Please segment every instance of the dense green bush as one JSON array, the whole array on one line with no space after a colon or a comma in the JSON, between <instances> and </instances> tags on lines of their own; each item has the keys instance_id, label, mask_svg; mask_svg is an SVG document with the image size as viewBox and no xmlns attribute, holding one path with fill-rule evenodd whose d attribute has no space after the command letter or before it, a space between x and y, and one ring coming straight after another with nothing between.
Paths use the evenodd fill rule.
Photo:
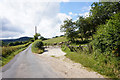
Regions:
<instances>
[{"instance_id":1,"label":"dense green bush","mask_svg":"<svg viewBox=\"0 0 120 80\"><path fill-rule=\"evenodd\" d=\"M11 42L7 45L10 46L15 46L25 44L29 42L27 41L18 41L14 42Z\"/></svg>"},{"instance_id":2,"label":"dense green bush","mask_svg":"<svg viewBox=\"0 0 120 80\"><path fill-rule=\"evenodd\" d=\"M31 43L27 43L27 44L15 46L12 46L2 47L2 57L6 58L7 57L13 53L14 52L22 48L26 47Z\"/></svg>"},{"instance_id":3,"label":"dense green bush","mask_svg":"<svg viewBox=\"0 0 120 80\"><path fill-rule=\"evenodd\" d=\"M120 18L119 20L120 14L116 14L113 19L108 20L107 24L103 25L100 25L99 29L97 31L95 36L94 34L94 40L92 41L95 48L96 49L102 53L111 55L115 54L116 56L120 56Z\"/></svg>"},{"instance_id":4,"label":"dense green bush","mask_svg":"<svg viewBox=\"0 0 120 80\"><path fill-rule=\"evenodd\" d=\"M32 52L36 53L40 53L39 54L43 52L44 52L43 43L41 40L37 40L33 42L32 47Z\"/></svg>"},{"instance_id":5,"label":"dense green bush","mask_svg":"<svg viewBox=\"0 0 120 80\"><path fill-rule=\"evenodd\" d=\"M98 72L107 76L120 78L120 65L119 67L120 63L120 12L119 14L115 14L112 19L108 20L108 22L104 25L100 25L98 29L97 30L96 34L94 35L94 39L91 43L93 46L94 51L93 49L94 56L93 54L94 59L98 62L97 63L96 65L98 65L102 67L103 68L98 67Z\"/></svg>"},{"instance_id":6,"label":"dense green bush","mask_svg":"<svg viewBox=\"0 0 120 80\"><path fill-rule=\"evenodd\" d=\"M91 54L87 53L90 52L90 51L87 46L82 47L82 49L76 49L76 52L75 50L71 51L71 50L68 46L64 45L62 45L62 50L66 52L67 53L66 56L67 57L76 62L80 63L85 67L87 67L93 69L95 71L96 71L101 74L107 76L111 78L120 78L120 65L119 67L120 63L120 59L115 57L107 56L106 56L102 54L103 53L99 54L100 52L95 51L92 53L97 53L95 54Z\"/></svg>"},{"instance_id":7,"label":"dense green bush","mask_svg":"<svg viewBox=\"0 0 120 80\"><path fill-rule=\"evenodd\" d=\"M42 42L39 40L37 41L32 45L36 46L34 47L37 48L41 49L43 46L43 42Z\"/></svg>"}]
</instances>

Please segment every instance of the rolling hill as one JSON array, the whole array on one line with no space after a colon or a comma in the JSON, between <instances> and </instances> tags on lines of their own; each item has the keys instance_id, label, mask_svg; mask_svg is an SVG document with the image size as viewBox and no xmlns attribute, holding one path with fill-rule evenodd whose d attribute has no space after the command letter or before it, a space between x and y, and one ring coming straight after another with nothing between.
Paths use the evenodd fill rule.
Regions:
<instances>
[{"instance_id":1,"label":"rolling hill","mask_svg":"<svg viewBox=\"0 0 120 80\"><path fill-rule=\"evenodd\" d=\"M17 39L6 39L0 40L1 41L2 41L7 44L11 42L22 41L27 41L33 37L21 37Z\"/></svg>"}]
</instances>

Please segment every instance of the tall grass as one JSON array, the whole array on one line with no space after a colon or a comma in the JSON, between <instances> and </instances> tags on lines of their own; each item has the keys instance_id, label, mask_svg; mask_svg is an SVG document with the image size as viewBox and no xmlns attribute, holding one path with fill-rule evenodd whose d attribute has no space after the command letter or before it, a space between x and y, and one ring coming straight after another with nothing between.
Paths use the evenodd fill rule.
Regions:
<instances>
[{"instance_id":1,"label":"tall grass","mask_svg":"<svg viewBox=\"0 0 120 80\"><path fill-rule=\"evenodd\" d=\"M30 42L28 43L27 43L23 45L13 46L1 47L2 49L2 56L0 61L2 61L2 66L6 64L17 54L23 50L26 49L29 44L31 44L31 42Z\"/></svg>"},{"instance_id":2,"label":"tall grass","mask_svg":"<svg viewBox=\"0 0 120 80\"><path fill-rule=\"evenodd\" d=\"M100 54L97 52L95 52L91 54L86 51L71 52L69 48L68 47L64 45L63 47L62 45L62 50L67 53L66 56L67 57L74 61L78 63L80 63L84 66L89 68L97 72L110 78L116 78L116 79L120 78L120 59L113 57L109 56L105 56L101 54ZM100 55L95 55L98 54Z\"/></svg>"}]
</instances>

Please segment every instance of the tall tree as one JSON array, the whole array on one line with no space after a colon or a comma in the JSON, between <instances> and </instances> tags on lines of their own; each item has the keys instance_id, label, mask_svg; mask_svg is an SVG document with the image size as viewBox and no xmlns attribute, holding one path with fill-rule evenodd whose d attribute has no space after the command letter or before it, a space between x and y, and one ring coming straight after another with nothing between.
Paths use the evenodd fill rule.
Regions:
<instances>
[{"instance_id":1,"label":"tall tree","mask_svg":"<svg viewBox=\"0 0 120 80\"><path fill-rule=\"evenodd\" d=\"M37 32L34 36L34 40L37 40L39 36L42 36L38 33Z\"/></svg>"},{"instance_id":2,"label":"tall tree","mask_svg":"<svg viewBox=\"0 0 120 80\"><path fill-rule=\"evenodd\" d=\"M83 38L88 39L89 36L91 36L92 28L90 20L91 20L90 17L85 18L81 16L80 16L78 20L76 21L76 25L78 29L79 34L82 41L83 41Z\"/></svg>"},{"instance_id":3,"label":"tall tree","mask_svg":"<svg viewBox=\"0 0 120 80\"><path fill-rule=\"evenodd\" d=\"M63 25L61 25L61 32L65 32L65 34L69 40L74 41L75 41L75 39L77 36L77 31L76 33L77 26L76 28L75 22L73 22L71 18L70 20L68 19L66 20L65 20Z\"/></svg>"},{"instance_id":4,"label":"tall tree","mask_svg":"<svg viewBox=\"0 0 120 80\"><path fill-rule=\"evenodd\" d=\"M106 20L111 19L111 17L115 14L120 12L120 3L118 2L94 2L91 6L90 12L90 16L92 16L92 21L95 27L96 26L97 26L101 24L105 24Z\"/></svg>"}]
</instances>

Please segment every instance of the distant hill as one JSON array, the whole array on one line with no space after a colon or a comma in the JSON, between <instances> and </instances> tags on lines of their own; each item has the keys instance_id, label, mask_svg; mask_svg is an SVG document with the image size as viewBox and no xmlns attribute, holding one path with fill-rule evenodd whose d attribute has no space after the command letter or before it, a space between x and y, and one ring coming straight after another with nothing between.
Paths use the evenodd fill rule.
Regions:
<instances>
[{"instance_id":1,"label":"distant hill","mask_svg":"<svg viewBox=\"0 0 120 80\"><path fill-rule=\"evenodd\" d=\"M22 41L27 41L33 37L21 37L17 39L3 39L2 41L7 44L11 42ZM0 41L1 41L1 40L0 39Z\"/></svg>"}]
</instances>

